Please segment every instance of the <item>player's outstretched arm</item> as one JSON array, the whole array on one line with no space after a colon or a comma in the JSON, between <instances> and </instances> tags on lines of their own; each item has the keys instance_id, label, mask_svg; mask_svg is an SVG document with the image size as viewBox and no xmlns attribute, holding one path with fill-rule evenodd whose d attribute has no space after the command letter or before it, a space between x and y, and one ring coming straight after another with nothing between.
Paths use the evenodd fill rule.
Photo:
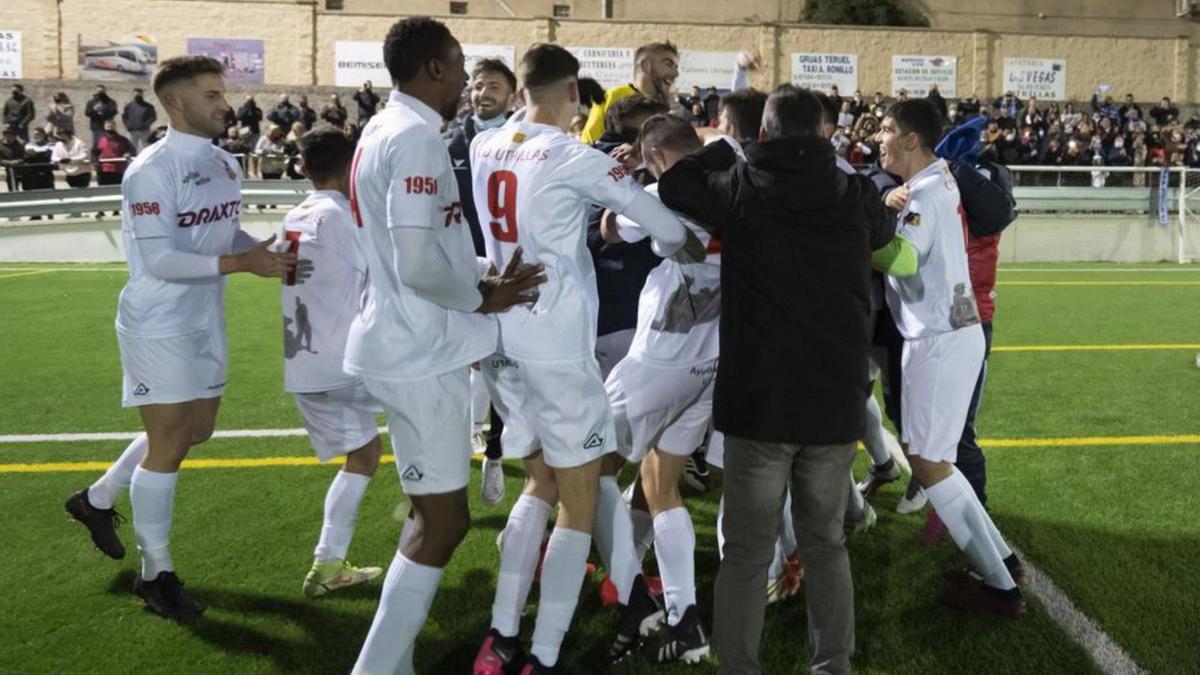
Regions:
<instances>
[{"instance_id":1,"label":"player's outstretched arm","mask_svg":"<svg viewBox=\"0 0 1200 675\"><path fill-rule=\"evenodd\" d=\"M681 159L660 177L658 191L664 205L683 214L718 237L728 221L737 191L736 154L732 146L727 143L711 143Z\"/></svg>"},{"instance_id":2,"label":"player's outstretched arm","mask_svg":"<svg viewBox=\"0 0 1200 675\"><path fill-rule=\"evenodd\" d=\"M221 256L219 260L219 266L220 274L224 275L241 272L249 273L262 277L280 277L296 268L297 254L290 252L274 252L270 248L277 238L273 235L267 239L259 242L245 252Z\"/></svg>"},{"instance_id":3,"label":"player's outstretched arm","mask_svg":"<svg viewBox=\"0 0 1200 675\"><path fill-rule=\"evenodd\" d=\"M872 251L871 262L873 269L885 274L899 278L914 276L918 270L918 257L916 249L904 238L897 235L886 245Z\"/></svg>"},{"instance_id":4,"label":"player's outstretched arm","mask_svg":"<svg viewBox=\"0 0 1200 675\"><path fill-rule=\"evenodd\" d=\"M536 303L539 297L538 286L547 280L543 265L522 265L523 249L517 246L502 275L493 274L485 275L480 281L478 288L483 300L476 311L485 314L505 311L514 305Z\"/></svg>"}]
</instances>

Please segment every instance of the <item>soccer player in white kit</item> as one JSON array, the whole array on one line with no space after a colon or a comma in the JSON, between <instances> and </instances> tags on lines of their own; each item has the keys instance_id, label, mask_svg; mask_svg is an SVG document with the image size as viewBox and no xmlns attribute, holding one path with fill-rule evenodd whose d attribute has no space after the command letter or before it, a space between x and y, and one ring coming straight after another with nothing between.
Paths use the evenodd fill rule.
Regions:
<instances>
[{"instance_id":1,"label":"soccer player in white kit","mask_svg":"<svg viewBox=\"0 0 1200 675\"><path fill-rule=\"evenodd\" d=\"M442 123L454 117L466 79L462 48L443 24L427 17L412 17L393 24L384 42L384 60L394 84L387 104L364 128L351 170L350 203L368 272L368 295L349 332L344 363L346 371L361 378L368 392L385 410L401 483L412 504L412 515L402 532L400 545L386 576L379 606L353 671L357 674L413 673L413 647L439 586L443 570L470 525L466 491L471 451L469 366L497 349L497 325L487 314L538 299L534 287L544 280L536 266L521 266L519 250L501 276L484 272L484 260L476 258L448 155L439 131Z\"/></svg>"},{"instance_id":2,"label":"soccer player in white kit","mask_svg":"<svg viewBox=\"0 0 1200 675\"><path fill-rule=\"evenodd\" d=\"M615 160L565 134L578 105L578 60L562 47L540 43L526 52L518 69L526 108L524 119L477 135L471 146L474 194L491 262L503 266L520 247L545 268L548 279L535 306L517 307L499 316L501 345L495 355L482 361L495 406L506 423L501 440L506 455L524 459L527 481L506 525L491 629L475 660L476 675L556 673L560 646L572 618L582 584L594 520L600 457L616 448L613 421L595 355L598 298L593 261L586 246L586 212L590 203L630 216L655 238L663 256L683 245L686 230L676 217L634 182ZM541 594L530 654L525 664L518 634L520 619L534 572L549 510L556 501L560 506L555 528L549 538L541 574Z\"/></svg>"},{"instance_id":3,"label":"soccer player in white kit","mask_svg":"<svg viewBox=\"0 0 1200 675\"><path fill-rule=\"evenodd\" d=\"M966 221L956 184L945 161L932 154L941 131L940 113L928 100L917 99L896 103L884 118L880 130L882 167L906 181L889 199L889 205L901 206L897 232L916 248L920 264L916 276L900 279L888 276L886 298L904 341L902 361L902 433L913 472L956 544L966 554L979 576L963 573L949 574L950 586L939 599L955 608L992 612L1014 617L1025 613L1025 603L1018 583L1022 576L1020 564L961 472L954 465L959 440L983 357L984 339L970 282L965 244Z\"/></svg>"},{"instance_id":4,"label":"soccer player in white kit","mask_svg":"<svg viewBox=\"0 0 1200 675\"><path fill-rule=\"evenodd\" d=\"M124 550L116 536L112 506L120 491L129 486L135 536L143 561L133 588L153 613L182 621L200 615L203 606L183 592L168 547L178 469L191 447L210 438L226 381L226 347L223 275L244 271L265 277L278 277L295 266L295 254L268 250L275 237L259 243L239 227L242 173L235 157L211 144L222 133L229 106L224 95L223 66L209 57L193 56L166 59L154 75L153 90L171 120L167 136L138 155L125 174L122 187L122 238L130 276L119 298L116 327L123 371L123 406L138 408L146 433L137 437L98 483L73 495L66 504L69 513L89 528L94 542L112 557L123 557Z\"/></svg>"},{"instance_id":5,"label":"soccer player in white kit","mask_svg":"<svg viewBox=\"0 0 1200 675\"><path fill-rule=\"evenodd\" d=\"M719 245L704 228L681 217L695 246L666 259L649 274L639 299L637 327L628 354L612 371L605 383L617 428L617 451L624 460L640 463L641 484L653 519L655 550L662 580L667 612L667 630L647 646L646 655L651 661L697 663L709 653L709 641L700 623L696 603L694 551L695 535L691 519L678 488L689 456L702 443L711 423L713 386L719 352L720 276ZM616 481L616 471L603 471L597 519L597 542L618 592L627 597L641 567L634 551L633 525ZM643 124L640 137L641 156L656 179L679 159L702 146L690 122L671 115L655 115ZM622 598L622 619L611 655L618 659L636 643L644 612L634 612L636 605ZM607 214L603 226L606 240L637 242L648 234L629 218ZM650 185L646 192L657 196L657 185ZM715 255L706 256L704 250L711 248ZM645 596L644 583L636 589Z\"/></svg>"},{"instance_id":6,"label":"soccer player in white kit","mask_svg":"<svg viewBox=\"0 0 1200 675\"><path fill-rule=\"evenodd\" d=\"M346 460L327 490L324 505L324 520L312 567L301 586L306 597L317 597L337 589L367 582L383 574L379 567L355 568L345 560L355 528L359 505L370 480L378 467L381 446L376 426L377 403L373 402L358 378L343 372L343 362L349 327L365 300L367 287L367 265L360 252L349 202L349 169L355 145L340 129L325 125L309 132L300 139L302 169L315 189L284 218L280 244L298 256L297 269L311 268L311 275L305 283L297 283L296 274L286 276L281 293L284 328L284 389L292 394L318 458L322 463L341 456Z\"/></svg>"}]
</instances>

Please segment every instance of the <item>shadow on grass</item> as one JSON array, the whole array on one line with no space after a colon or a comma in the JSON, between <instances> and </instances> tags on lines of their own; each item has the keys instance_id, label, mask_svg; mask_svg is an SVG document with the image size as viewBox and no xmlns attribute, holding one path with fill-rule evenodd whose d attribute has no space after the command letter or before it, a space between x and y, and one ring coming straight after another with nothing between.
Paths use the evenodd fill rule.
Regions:
<instances>
[{"instance_id":1,"label":"shadow on grass","mask_svg":"<svg viewBox=\"0 0 1200 675\"><path fill-rule=\"evenodd\" d=\"M282 673L324 673L347 672L354 662L370 623L369 617L365 620L361 611L338 608L327 602L298 600L264 594L201 586L188 586L188 592L205 605L207 610L198 620L179 626L214 647L239 656L255 655L271 659ZM266 616L286 624L294 630L268 632L239 620L249 616ZM136 572L126 570L117 575L109 585L109 592L118 595L130 594ZM338 600L378 599L378 586L363 586L338 592Z\"/></svg>"}]
</instances>

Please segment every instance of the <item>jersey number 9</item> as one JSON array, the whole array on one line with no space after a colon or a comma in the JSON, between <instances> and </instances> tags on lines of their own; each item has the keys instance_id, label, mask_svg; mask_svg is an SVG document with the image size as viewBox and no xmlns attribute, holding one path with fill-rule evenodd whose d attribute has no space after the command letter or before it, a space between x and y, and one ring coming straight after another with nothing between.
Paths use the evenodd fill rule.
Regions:
<instances>
[{"instance_id":1,"label":"jersey number 9","mask_svg":"<svg viewBox=\"0 0 1200 675\"><path fill-rule=\"evenodd\" d=\"M499 170L492 173L488 179L487 190L487 203L492 219L489 224L492 235L497 241L515 243L518 238L516 210L517 177L512 171L504 170Z\"/></svg>"}]
</instances>

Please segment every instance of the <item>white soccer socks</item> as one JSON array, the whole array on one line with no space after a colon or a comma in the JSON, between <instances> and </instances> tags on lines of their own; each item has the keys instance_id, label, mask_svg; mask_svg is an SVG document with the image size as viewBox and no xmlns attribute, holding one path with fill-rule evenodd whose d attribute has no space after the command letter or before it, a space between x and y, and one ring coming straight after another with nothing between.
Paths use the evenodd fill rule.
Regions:
<instances>
[{"instance_id":1,"label":"white soccer socks","mask_svg":"<svg viewBox=\"0 0 1200 675\"><path fill-rule=\"evenodd\" d=\"M556 526L550 536L542 568L538 612L533 635L531 652L544 666L552 666L557 663L561 644L573 617L586 571L587 558L591 547L592 539L591 534Z\"/></svg>"},{"instance_id":2,"label":"white soccer socks","mask_svg":"<svg viewBox=\"0 0 1200 675\"><path fill-rule=\"evenodd\" d=\"M332 560L344 560L354 533L360 503L370 480L369 476L347 472L343 470L338 472L327 491L324 506L324 521L319 541L313 554L318 562L326 562Z\"/></svg>"},{"instance_id":3,"label":"white soccer socks","mask_svg":"<svg viewBox=\"0 0 1200 675\"><path fill-rule=\"evenodd\" d=\"M103 510L111 509L121 492L129 489L134 472L146 454L148 447L148 434L142 433L135 437L122 454L96 482L88 488L87 496L88 502L95 508Z\"/></svg>"},{"instance_id":4,"label":"white soccer socks","mask_svg":"<svg viewBox=\"0 0 1200 675\"><path fill-rule=\"evenodd\" d=\"M969 483L957 468L953 468L950 476L925 490L927 497L955 542L982 575L987 585L1003 590L1008 590L1017 587L1003 562L1004 556L996 542L1004 543L990 518ZM1002 549L1012 554L1005 544Z\"/></svg>"},{"instance_id":5,"label":"white soccer socks","mask_svg":"<svg viewBox=\"0 0 1200 675\"><path fill-rule=\"evenodd\" d=\"M492 612L492 627L505 637L513 637L519 633L520 619L532 583L551 505L531 495L522 494L512 508L504 532L500 569L497 578L496 592ZM545 563L543 569L543 597L545 589ZM586 563L585 559L580 565L581 571ZM548 564L550 555L548 550L546 560Z\"/></svg>"},{"instance_id":6,"label":"white soccer socks","mask_svg":"<svg viewBox=\"0 0 1200 675\"><path fill-rule=\"evenodd\" d=\"M863 494L858 490L857 483L854 477L853 472L849 476L849 494L846 512L856 514L862 514L865 509L865 500Z\"/></svg>"},{"instance_id":7,"label":"white soccer socks","mask_svg":"<svg viewBox=\"0 0 1200 675\"><path fill-rule=\"evenodd\" d=\"M641 571L641 559L636 556L634 545L633 523L629 507L622 498L615 476L602 476L599 480L599 489L593 538L609 576L617 590L619 602L623 605L628 603L634 580Z\"/></svg>"},{"instance_id":8,"label":"white soccer socks","mask_svg":"<svg viewBox=\"0 0 1200 675\"><path fill-rule=\"evenodd\" d=\"M630 507L630 513L633 529L634 553L639 563L644 560L646 554L653 545L654 531L653 518L649 512Z\"/></svg>"},{"instance_id":9,"label":"white soccer socks","mask_svg":"<svg viewBox=\"0 0 1200 675\"><path fill-rule=\"evenodd\" d=\"M686 507L677 507L661 513L654 519L655 537L655 552L659 565L665 601L668 611L668 624L673 626L678 624L687 608L696 604L694 551L695 547L695 536L692 521Z\"/></svg>"},{"instance_id":10,"label":"white soccer socks","mask_svg":"<svg viewBox=\"0 0 1200 675\"><path fill-rule=\"evenodd\" d=\"M177 473L160 473L146 470L139 466L133 472L130 485L130 496L133 518L133 527L137 544L142 556L141 573L143 579L149 581L154 580L160 572L174 570L169 548L169 540L173 511L173 502Z\"/></svg>"},{"instance_id":11,"label":"white soccer socks","mask_svg":"<svg viewBox=\"0 0 1200 675\"><path fill-rule=\"evenodd\" d=\"M352 672L355 675L374 675L384 673L412 673L412 657L415 641L424 624L443 575L443 569L415 563L397 551L383 585L380 603L367 636Z\"/></svg>"},{"instance_id":12,"label":"white soccer socks","mask_svg":"<svg viewBox=\"0 0 1200 675\"><path fill-rule=\"evenodd\" d=\"M863 443L872 460L873 466L883 466L892 458L885 440L886 431L883 426L883 415L876 397L872 394L866 397L866 423Z\"/></svg>"}]
</instances>

